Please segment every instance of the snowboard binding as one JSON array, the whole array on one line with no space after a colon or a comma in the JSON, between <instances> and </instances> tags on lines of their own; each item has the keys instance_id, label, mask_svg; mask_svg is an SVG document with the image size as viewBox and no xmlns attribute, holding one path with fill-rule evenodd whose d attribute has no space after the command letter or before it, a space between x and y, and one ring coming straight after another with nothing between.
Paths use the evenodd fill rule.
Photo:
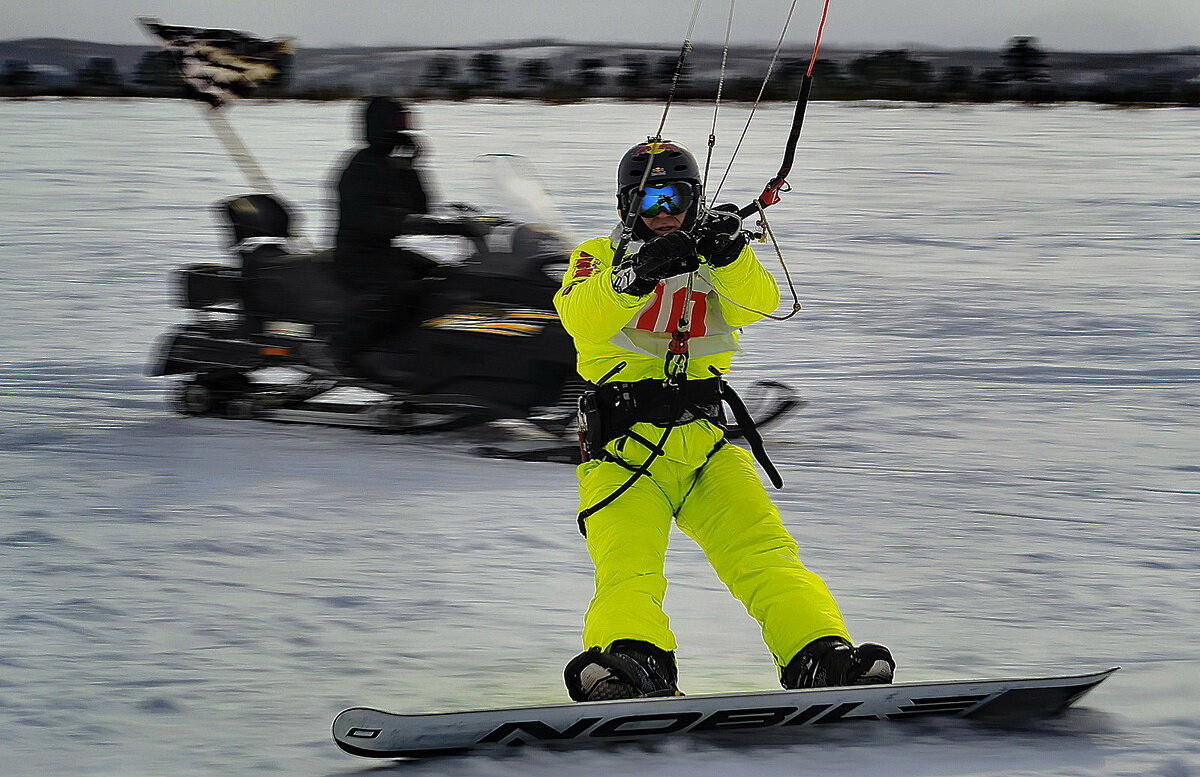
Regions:
<instances>
[{"instance_id":1,"label":"snowboard binding","mask_svg":"<svg viewBox=\"0 0 1200 777\"><path fill-rule=\"evenodd\" d=\"M682 695L677 688L677 671L673 652L665 651L647 642L636 640L617 640L605 651L593 647L572 659L564 669L564 678L570 697L578 702Z\"/></svg>"},{"instance_id":2,"label":"snowboard binding","mask_svg":"<svg viewBox=\"0 0 1200 777\"><path fill-rule=\"evenodd\" d=\"M877 643L863 643L855 647L840 637L832 636L815 640L798 653L784 669L781 675L781 684L786 689L797 689L822 687L885 684L891 683L894 675L895 663L888 648Z\"/></svg>"}]
</instances>

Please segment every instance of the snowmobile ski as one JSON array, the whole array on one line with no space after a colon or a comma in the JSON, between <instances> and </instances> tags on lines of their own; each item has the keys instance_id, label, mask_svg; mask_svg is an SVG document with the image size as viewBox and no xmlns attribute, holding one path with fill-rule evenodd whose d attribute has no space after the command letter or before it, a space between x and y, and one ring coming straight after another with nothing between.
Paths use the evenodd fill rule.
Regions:
<instances>
[{"instance_id":1,"label":"snowmobile ski","mask_svg":"<svg viewBox=\"0 0 1200 777\"><path fill-rule=\"evenodd\" d=\"M333 737L339 748L353 755L378 758L420 758L458 754L475 750L520 745L544 745L562 749L655 739L675 735L714 736L743 743L754 738L783 734L799 727L850 721L895 721L928 716L948 716L1014 722L1052 716L1070 706L1120 667L1087 674L1011 679L956 680L782 691L712 694L421 714L397 714L359 706L342 711L333 722Z\"/></svg>"}]
</instances>

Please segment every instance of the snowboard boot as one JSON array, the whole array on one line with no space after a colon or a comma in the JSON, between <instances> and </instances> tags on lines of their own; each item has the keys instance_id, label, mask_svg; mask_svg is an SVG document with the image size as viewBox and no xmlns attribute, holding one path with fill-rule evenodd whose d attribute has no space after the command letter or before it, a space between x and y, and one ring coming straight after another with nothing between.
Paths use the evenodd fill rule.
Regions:
<instances>
[{"instance_id":1,"label":"snowboard boot","mask_svg":"<svg viewBox=\"0 0 1200 777\"><path fill-rule=\"evenodd\" d=\"M564 678L570 697L576 702L681 695L677 689L677 672L674 653L663 650L645 641L626 639L616 641L605 651L593 647L572 659L564 669Z\"/></svg>"},{"instance_id":2,"label":"snowboard boot","mask_svg":"<svg viewBox=\"0 0 1200 777\"><path fill-rule=\"evenodd\" d=\"M794 689L891 683L894 675L895 663L888 648L874 643L863 643L855 647L841 637L831 636L815 640L802 649L786 666L781 675L781 684L786 689Z\"/></svg>"}]
</instances>

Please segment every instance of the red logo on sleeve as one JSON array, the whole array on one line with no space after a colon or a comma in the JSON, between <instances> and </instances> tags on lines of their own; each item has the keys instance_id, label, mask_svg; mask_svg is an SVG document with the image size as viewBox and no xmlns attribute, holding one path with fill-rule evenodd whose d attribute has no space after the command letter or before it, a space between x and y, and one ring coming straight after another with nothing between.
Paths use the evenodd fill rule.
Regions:
<instances>
[{"instance_id":1,"label":"red logo on sleeve","mask_svg":"<svg viewBox=\"0 0 1200 777\"><path fill-rule=\"evenodd\" d=\"M572 279L577 279L589 277L594 271L595 258L589 254L581 251L579 253L575 263L575 267L572 275Z\"/></svg>"}]
</instances>

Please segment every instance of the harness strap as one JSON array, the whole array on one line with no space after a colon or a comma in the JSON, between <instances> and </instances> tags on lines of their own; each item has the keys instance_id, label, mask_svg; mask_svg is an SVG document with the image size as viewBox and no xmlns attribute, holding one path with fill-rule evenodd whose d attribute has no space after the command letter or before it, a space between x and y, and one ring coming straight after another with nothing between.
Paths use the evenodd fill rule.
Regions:
<instances>
[{"instance_id":1,"label":"harness strap","mask_svg":"<svg viewBox=\"0 0 1200 777\"><path fill-rule=\"evenodd\" d=\"M767 454L760 434L742 399L727 382L722 381L721 386L722 398L730 408L755 458L767 474L776 490L782 488L783 482L780 474Z\"/></svg>"},{"instance_id":2,"label":"harness strap","mask_svg":"<svg viewBox=\"0 0 1200 777\"><path fill-rule=\"evenodd\" d=\"M656 458L664 452L665 443L673 427L669 426L664 429L664 432L657 445L650 445L650 454L645 460L622 485L600 501L580 512L577 520L580 533L586 537L586 530L585 521L589 517L610 504L629 489L639 479L644 475L648 474L650 466Z\"/></svg>"},{"instance_id":3,"label":"harness strap","mask_svg":"<svg viewBox=\"0 0 1200 777\"><path fill-rule=\"evenodd\" d=\"M644 446L650 452L642 464L636 467L616 456L603 452L599 458L618 465L630 471L631 476L616 489L598 502L580 511L577 517L578 528L581 534L586 537L586 519L608 506L628 490L642 477L648 474L652 464L664 452L667 439L675 425L667 425L657 444L628 428L612 439L630 438ZM767 454L762 438L742 399L728 383L718 377L717 383L719 396L730 408L756 460L763 468L775 488L782 488L783 482L780 474ZM696 403L685 401L681 407L694 415L694 420L709 419ZM722 437L708 454L703 468L717 451L727 443L726 438Z\"/></svg>"},{"instance_id":4,"label":"harness strap","mask_svg":"<svg viewBox=\"0 0 1200 777\"><path fill-rule=\"evenodd\" d=\"M649 451L653 452L657 447L661 447L663 440L657 445L646 437L630 429L625 432L622 437L614 438L617 440L630 439L641 444ZM602 451L599 456L594 457L599 460L615 464L631 472L636 472L640 467L631 464L618 456L611 454L606 451Z\"/></svg>"}]
</instances>

